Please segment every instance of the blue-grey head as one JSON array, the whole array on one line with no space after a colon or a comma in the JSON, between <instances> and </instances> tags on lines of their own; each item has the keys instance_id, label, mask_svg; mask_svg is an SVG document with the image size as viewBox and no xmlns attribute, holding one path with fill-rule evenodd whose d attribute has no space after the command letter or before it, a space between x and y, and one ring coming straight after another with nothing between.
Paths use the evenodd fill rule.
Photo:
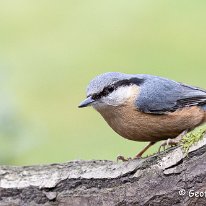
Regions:
<instances>
[{"instance_id":1,"label":"blue-grey head","mask_svg":"<svg viewBox=\"0 0 206 206\"><path fill-rule=\"evenodd\" d=\"M138 78L137 79L137 75L135 75L125 74L117 72L109 72L97 76L90 82L87 88L87 97L79 106L80 108L88 106L92 106L96 109L108 106L118 106L124 103L132 94L132 89L134 85L135 87L140 84L143 80L144 79Z\"/></svg>"}]
</instances>

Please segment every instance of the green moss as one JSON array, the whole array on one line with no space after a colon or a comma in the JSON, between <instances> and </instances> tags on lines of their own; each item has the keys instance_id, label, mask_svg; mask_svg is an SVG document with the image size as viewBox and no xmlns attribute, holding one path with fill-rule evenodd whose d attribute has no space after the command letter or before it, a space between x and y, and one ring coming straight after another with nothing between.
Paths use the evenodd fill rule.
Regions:
<instances>
[{"instance_id":1,"label":"green moss","mask_svg":"<svg viewBox=\"0 0 206 206\"><path fill-rule=\"evenodd\" d=\"M206 125L199 127L188 133L184 136L183 137L180 143L180 144L182 148L184 153L187 154L188 154L188 152L190 148L190 147L203 138L205 133L206 133Z\"/></svg>"}]
</instances>

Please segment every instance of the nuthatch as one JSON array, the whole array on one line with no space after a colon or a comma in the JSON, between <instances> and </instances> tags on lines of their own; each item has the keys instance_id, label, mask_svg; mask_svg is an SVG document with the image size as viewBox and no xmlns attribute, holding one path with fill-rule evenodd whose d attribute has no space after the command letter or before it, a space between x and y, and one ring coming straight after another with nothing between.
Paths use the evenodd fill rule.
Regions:
<instances>
[{"instance_id":1,"label":"nuthatch","mask_svg":"<svg viewBox=\"0 0 206 206\"><path fill-rule=\"evenodd\" d=\"M206 90L191 86L181 83L157 76L142 74L126 74L115 72L110 72L99 75L92 80L87 88L87 98L78 107L85 107L90 105L100 113L112 129L124 138L135 141L149 141L150 143L141 151L135 157L140 157L150 146L159 141L169 139L170 141L165 142L161 145L175 144L177 142L175 141L170 140L178 137L183 133L192 129L206 122ZM120 157L123 161L124 157Z\"/></svg>"}]
</instances>

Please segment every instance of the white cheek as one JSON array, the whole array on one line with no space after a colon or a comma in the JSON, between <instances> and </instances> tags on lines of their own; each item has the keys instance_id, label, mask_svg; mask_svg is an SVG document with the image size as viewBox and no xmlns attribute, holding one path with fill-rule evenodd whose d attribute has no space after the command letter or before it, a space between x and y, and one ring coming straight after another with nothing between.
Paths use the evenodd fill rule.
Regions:
<instances>
[{"instance_id":1,"label":"white cheek","mask_svg":"<svg viewBox=\"0 0 206 206\"><path fill-rule=\"evenodd\" d=\"M108 105L117 106L122 104L126 101L133 95L133 91L132 86L123 86L125 87L121 87L116 90L110 94L106 97L104 97L102 98L102 102L106 103Z\"/></svg>"}]
</instances>

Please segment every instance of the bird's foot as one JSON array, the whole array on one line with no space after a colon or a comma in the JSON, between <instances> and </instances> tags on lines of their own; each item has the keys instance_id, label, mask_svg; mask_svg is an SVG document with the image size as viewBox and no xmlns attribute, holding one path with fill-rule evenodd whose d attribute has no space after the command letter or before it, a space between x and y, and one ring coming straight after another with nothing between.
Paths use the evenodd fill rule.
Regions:
<instances>
[{"instance_id":1,"label":"bird's foot","mask_svg":"<svg viewBox=\"0 0 206 206\"><path fill-rule=\"evenodd\" d=\"M166 148L166 147L171 146L172 147L173 146L177 146L181 140L183 136L185 136L187 134L188 130L186 130L184 131L175 138L174 139L170 139L170 138L163 142L160 146L158 151L160 154L161 148L163 148L163 152Z\"/></svg>"},{"instance_id":2,"label":"bird's foot","mask_svg":"<svg viewBox=\"0 0 206 206\"><path fill-rule=\"evenodd\" d=\"M158 152L160 153L161 149L162 148L163 148L163 152L166 148L166 147L171 146L176 146L179 142L175 140L171 139L168 139L162 143L159 148Z\"/></svg>"},{"instance_id":3,"label":"bird's foot","mask_svg":"<svg viewBox=\"0 0 206 206\"><path fill-rule=\"evenodd\" d=\"M156 143L154 142L150 142L147 146L140 151L134 158L125 158L125 157L120 155L120 156L117 157L117 161L120 160L124 162L127 161L134 159L141 159L143 154L145 153L145 151L153 145Z\"/></svg>"},{"instance_id":4,"label":"bird's foot","mask_svg":"<svg viewBox=\"0 0 206 206\"><path fill-rule=\"evenodd\" d=\"M125 158L124 156L120 155L117 157L117 162L120 161L126 162L127 161L132 160L132 158L128 157L130 158Z\"/></svg>"},{"instance_id":5,"label":"bird's foot","mask_svg":"<svg viewBox=\"0 0 206 206\"><path fill-rule=\"evenodd\" d=\"M135 156L134 158L128 157L130 158L125 158L124 156L120 155L117 157L117 163L119 160L124 162L137 159L141 159L143 157L139 156Z\"/></svg>"}]
</instances>

